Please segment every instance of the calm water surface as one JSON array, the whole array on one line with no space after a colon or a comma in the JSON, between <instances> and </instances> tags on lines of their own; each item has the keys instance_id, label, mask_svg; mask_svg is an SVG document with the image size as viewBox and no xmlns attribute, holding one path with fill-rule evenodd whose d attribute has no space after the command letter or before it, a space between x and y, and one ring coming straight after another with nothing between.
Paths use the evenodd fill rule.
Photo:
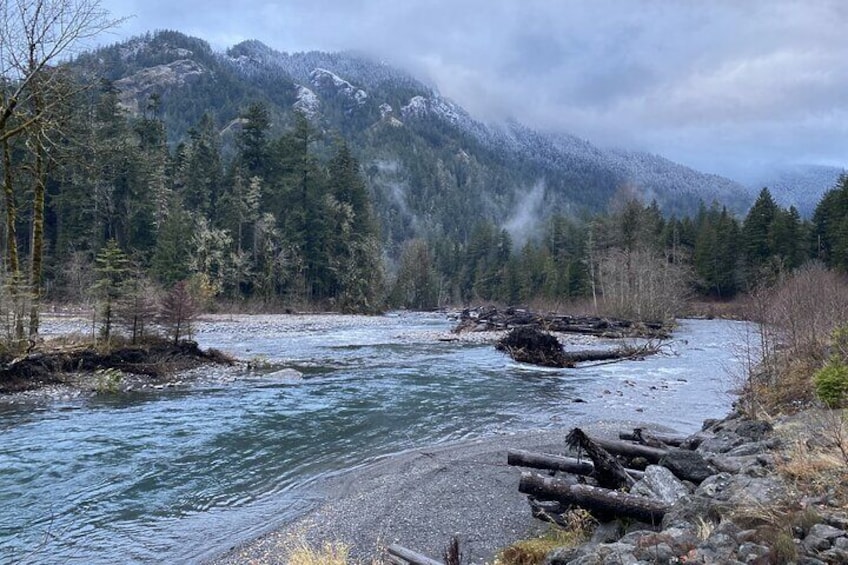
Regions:
<instances>
[{"instance_id":1,"label":"calm water surface","mask_svg":"<svg viewBox=\"0 0 848 565\"><path fill-rule=\"evenodd\" d=\"M0 563L148 563L201 561L308 509L317 496L309 484L318 477L368 462L375 457L435 443L540 428L566 428L584 422L601 419L653 421L687 432L698 428L704 418L723 416L729 410L739 344L745 340L745 324L723 321L684 321L665 355L634 361L570 370L538 370L517 365L487 344L444 342L435 337L452 326L444 316L407 314L374 318L333 316L303 317L262 316L202 323L196 336L202 347L212 347L274 367L255 372L212 369L196 383L171 389L92 397L0 402ZM296 369L303 378L281 369Z\"/></svg>"}]
</instances>

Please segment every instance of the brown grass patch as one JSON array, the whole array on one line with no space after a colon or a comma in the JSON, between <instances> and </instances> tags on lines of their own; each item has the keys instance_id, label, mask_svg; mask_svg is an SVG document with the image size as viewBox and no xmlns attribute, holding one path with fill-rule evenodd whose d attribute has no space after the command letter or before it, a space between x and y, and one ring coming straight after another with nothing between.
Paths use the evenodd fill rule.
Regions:
<instances>
[{"instance_id":1,"label":"brown grass patch","mask_svg":"<svg viewBox=\"0 0 848 565\"><path fill-rule=\"evenodd\" d=\"M517 541L501 551L493 565L540 565L551 551L565 547L575 547L589 540L592 532L597 523L586 510L577 509L564 514L563 518L568 525L567 528L553 526L541 537Z\"/></svg>"}]
</instances>

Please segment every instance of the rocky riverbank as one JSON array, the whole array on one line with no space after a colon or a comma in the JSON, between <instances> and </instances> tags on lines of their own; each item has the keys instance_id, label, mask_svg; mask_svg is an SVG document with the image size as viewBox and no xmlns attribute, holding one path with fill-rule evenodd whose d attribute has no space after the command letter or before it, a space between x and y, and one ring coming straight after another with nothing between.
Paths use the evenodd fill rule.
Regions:
<instances>
[{"instance_id":1,"label":"rocky riverbank","mask_svg":"<svg viewBox=\"0 0 848 565\"><path fill-rule=\"evenodd\" d=\"M544 560L545 565L660 564L686 563L831 564L848 562L847 461L840 458L833 412L810 411L770 423L733 415L720 421L706 421L702 430L688 437L662 465L646 465L645 475L630 492L669 505L662 521L652 525L625 518L599 524L586 544L552 550ZM458 537L467 563L514 564L499 557L501 550L516 540L546 534L549 526L533 518L525 497L518 492L521 470L506 465L507 452L518 447L564 454L564 430L499 437L410 452L332 478L320 489L325 501L306 516L234 549L212 562L220 565L233 563L284 564L293 544L306 542L315 546L340 542L350 547L357 563L379 563L388 544L396 543L437 559L451 537ZM584 427L594 437L611 438L628 424L605 423ZM691 477L689 481L677 479L675 472Z\"/></svg>"},{"instance_id":2,"label":"rocky riverbank","mask_svg":"<svg viewBox=\"0 0 848 565\"><path fill-rule=\"evenodd\" d=\"M669 504L660 524L653 525L618 519L600 524L588 544L555 550L546 557L545 565L582 565L612 563L644 564L699 563L755 563L762 564L795 563L810 565L848 563L848 461L845 450L845 422L842 413L812 410L771 423L751 420L736 414L720 421L706 421L703 430L689 437L659 465L648 466L644 477L630 491ZM697 482L679 480L674 474L698 478Z\"/></svg>"}]
</instances>

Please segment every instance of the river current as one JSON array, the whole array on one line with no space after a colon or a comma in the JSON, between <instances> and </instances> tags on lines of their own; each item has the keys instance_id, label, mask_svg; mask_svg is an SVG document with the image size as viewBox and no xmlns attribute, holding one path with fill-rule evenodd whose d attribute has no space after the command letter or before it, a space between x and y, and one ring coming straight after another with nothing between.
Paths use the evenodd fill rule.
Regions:
<instances>
[{"instance_id":1,"label":"river current","mask_svg":"<svg viewBox=\"0 0 848 565\"><path fill-rule=\"evenodd\" d=\"M595 420L630 420L661 424L684 433L696 430L705 418L721 417L729 411L747 330L743 323L715 320L683 321L661 355L641 360L562 370L538 369L516 364L487 343L442 340L453 323L440 314L400 314L377 317L339 316L258 316L216 319L200 323L195 337L202 348L213 347L251 362L260 369L206 369L180 386L97 396L68 394L0 399L0 563L177 563L202 561L305 511L317 500L316 480L387 455L432 444L541 428L564 429ZM609 346L609 342L578 339L571 349ZM67 329L54 323L53 332Z\"/></svg>"}]
</instances>

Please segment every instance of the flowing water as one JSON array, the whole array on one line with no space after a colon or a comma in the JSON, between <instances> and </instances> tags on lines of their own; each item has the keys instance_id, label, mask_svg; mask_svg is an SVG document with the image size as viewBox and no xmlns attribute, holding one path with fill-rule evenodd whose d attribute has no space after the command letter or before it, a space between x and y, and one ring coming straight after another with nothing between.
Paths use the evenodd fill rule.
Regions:
<instances>
[{"instance_id":1,"label":"flowing water","mask_svg":"<svg viewBox=\"0 0 848 565\"><path fill-rule=\"evenodd\" d=\"M570 370L543 370L517 365L486 343L439 341L452 323L442 315L407 314L381 317L329 316L265 316L215 320L201 324L196 337L202 347L215 347L258 365L262 370L209 370L181 387L100 396L64 396L0 401L0 563L128 563L197 562L306 511L315 500L314 480L384 455L436 443L539 428L563 428L598 419L655 422L686 432L697 429L705 418L724 416L730 406L737 347L745 335L745 324L723 321L684 321L663 356Z\"/></svg>"}]
</instances>

